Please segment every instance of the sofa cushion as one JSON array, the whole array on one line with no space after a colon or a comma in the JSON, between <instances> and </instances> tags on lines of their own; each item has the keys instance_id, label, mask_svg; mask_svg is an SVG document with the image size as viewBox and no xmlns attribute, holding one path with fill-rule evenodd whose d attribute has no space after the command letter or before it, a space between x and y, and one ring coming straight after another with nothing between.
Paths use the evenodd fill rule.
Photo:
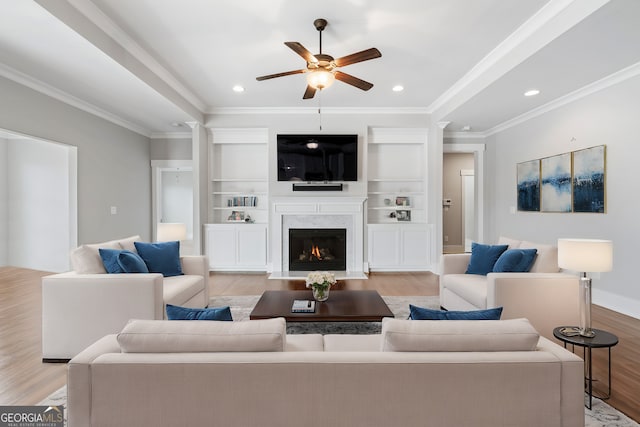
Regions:
<instances>
[{"instance_id":1,"label":"sofa cushion","mask_svg":"<svg viewBox=\"0 0 640 427\"><path fill-rule=\"evenodd\" d=\"M183 274L180 262L179 248L180 242L178 241L151 243L139 242L135 241L134 244L138 253L144 261L151 273L162 273L166 278Z\"/></svg>"},{"instance_id":2,"label":"sofa cushion","mask_svg":"<svg viewBox=\"0 0 640 427\"><path fill-rule=\"evenodd\" d=\"M132 241L139 238L139 236L132 236L127 238L92 244L84 244L73 250L70 254L71 265L74 271L79 274L105 274L106 271L99 253L99 248L112 249L126 249L135 251L135 249L121 245L120 242L125 242Z\"/></svg>"},{"instance_id":3,"label":"sofa cushion","mask_svg":"<svg viewBox=\"0 0 640 427\"><path fill-rule=\"evenodd\" d=\"M527 319L460 321L418 321L384 318L382 322L382 333L381 351L423 352L486 352L509 351L535 351L539 338L539 334L531 325Z\"/></svg>"},{"instance_id":4,"label":"sofa cushion","mask_svg":"<svg viewBox=\"0 0 640 427\"><path fill-rule=\"evenodd\" d=\"M485 275L492 271L494 265L500 256L509 247L506 245L486 245L473 242L472 245L472 251L469 263L465 274L472 274Z\"/></svg>"},{"instance_id":5,"label":"sofa cushion","mask_svg":"<svg viewBox=\"0 0 640 427\"><path fill-rule=\"evenodd\" d=\"M502 236L500 236L497 243L499 245L508 245L510 250L511 249L516 249L520 247L521 241Z\"/></svg>"},{"instance_id":6,"label":"sofa cushion","mask_svg":"<svg viewBox=\"0 0 640 427\"><path fill-rule=\"evenodd\" d=\"M142 258L137 254L131 251L127 250L122 250L119 254L117 259L120 266L124 273L149 273L148 269Z\"/></svg>"},{"instance_id":7,"label":"sofa cushion","mask_svg":"<svg viewBox=\"0 0 640 427\"><path fill-rule=\"evenodd\" d=\"M179 306L201 292L202 292L206 284L203 277L198 275L180 275L182 276L163 277L163 300L165 304L170 304Z\"/></svg>"},{"instance_id":8,"label":"sofa cushion","mask_svg":"<svg viewBox=\"0 0 640 427\"><path fill-rule=\"evenodd\" d=\"M329 352L377 352L380 350L381 340L381 334L360 334L356 335L350 334L328 334L324 336L324 351Z\"/></svg>"},{"instance_id":9,"label":"sofa cushion","mask_svg":"<svg viewBox=\"0 0 640 427\"><path fill-rule=\"evenodd\" d=\"M322 352L324 349L323 335L319 334L295 334L293 335L287 335L285 351L289 352L312 351Z\"/></svg>"},{"instance_id":10,"label":"sofa cushion","mask_svg":"<svg viewBox=\"0 0 640 427\"><path fill-rule=\"evenodd\" d=\"M556 273L560 271L558 264L558 251L557 246L551 245L539 244L526 241L522 241L519 249L537 249L537 255L531 268L529 271L533 273Z\"/></svg>"},{"instance_id":11,"label":"sofa cushion","mask_svg":"<svg viewBox=\"0 0 640 427\"><path fill-rule=\"evenodd\" d=\"M111 249L99 248L98 252L103 263L104 268L108 274L113 274L124 273L124 271L118 262L118 257L123 250L117 249Z\"/></svg>"},{"instance_id":12,"label":"sofa cushion","mask_svg":"<svg viewBox=\"0 0 640 427\"><path fill-rule=\"evenodd\" d=\"M480 308L486 308L487 300L487 280L486 276L479 275L457 274L449 274L441 277L442 287L456 294L474 306Z\"/></svg>"},{"instance_id":13,"label":"sofa cushion","mask_svg":"<svg viewBox=\"0 0 640 427\"><path fill-rule=\"evenodd\" d=\"M283 317L274 319L243 321L237 322L203 322L181 321L141 320L131 320L117 337L122 353L184 353L207 352L279 352L285 350L286 342L286 323Z\"/></svg>"},{"instance_id":14,"label":"sofa cushion","mask_svg":"<svg viewBox=\"0 0 640 427\"><path fill-rule=\"evenodd\" d=\"M502 307L497 307L489 309L466 311L455 311L437 310L426 308L418 307L410 304L410 318L413 320L500 320L503 309Z\"/></svg>"},{"instance_id":15,"label":"sofa cushion","mask_svg":"<svg viewBox=\"0 0 640 427\"><path fill-rule=\"evenodd\" d=\"M493 268L493 272L528 272L530 269L536 257L537 249L508 249L507 251L503 252L496 262Z\"/></svg>"},{"instance_id":16,"label":"sofa cushion","mask_svg":"<svg viewBox=\"0 0 640 427\"><path fill-rule=\"evenodd\" d=\"M199 320L222 321L233 321L232 315L229 306L210 308L191 308L183 307L167 304L166 306L167 320Z\"/></svg>"},{"instance_id":17,"label":"sofa cushion","mask_svg":"<svg viewBox=\"0 0 640 427\"><path fill-rule=\"evenodd\" d=\"M136 248L135 247L134 242L139 241L140 241L140 236L136 235L123 239L117 240L117 242L121 248L121 249L130 251L135 253L136 252Z\"/></svg>"}]
</instances>

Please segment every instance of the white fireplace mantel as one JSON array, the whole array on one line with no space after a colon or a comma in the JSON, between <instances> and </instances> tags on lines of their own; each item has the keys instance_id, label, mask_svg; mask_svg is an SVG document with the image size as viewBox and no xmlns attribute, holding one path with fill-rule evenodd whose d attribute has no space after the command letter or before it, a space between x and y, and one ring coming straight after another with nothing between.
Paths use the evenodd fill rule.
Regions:
<instances>
[{"instance_id":1,"label":"white fireplace mantel","mask_svg":"<svg viewBox=\"0 0 640 427\"><path fill-rule=\"evenodd\" d=\"M272 199L270 222L272 272L270 279L306 278L307 272L298 271L289 272L288 257L288 228L347 228L347 245L346 256L347 270L342 272L334 272L337 279L352 278L367 279L364 258L364 203L367 199L363 197L280 197Z\"/></svg>"}]
</instances>

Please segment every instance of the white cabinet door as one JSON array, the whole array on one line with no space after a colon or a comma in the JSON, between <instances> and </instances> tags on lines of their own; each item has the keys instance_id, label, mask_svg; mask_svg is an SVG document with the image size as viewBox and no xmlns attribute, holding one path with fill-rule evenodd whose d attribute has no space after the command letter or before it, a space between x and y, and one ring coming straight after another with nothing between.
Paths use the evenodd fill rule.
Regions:
<instances>
[{"instance_id":1,"label":"white cabinet door","mask_svg":"<svg viewBox=\"0 0 640 427\"><path fill-rule=\"evenodd\" d=\"M237 256L238 265L249 268L259 268L266 271L266 233L267 235L266 225L260 225L255 226L249 225L238 225L236 230Z\"/></svg>"},{"instance_id":2,"label":"white cabinet door","mask_svg":"<svg viewBox=\"0 0 640 427\"><path fill-rule=\"evenodd\" d=\"M397 267L400 262L400 235L396 227L384 226L374 226L370 225L368 238L369 242L369 264L370 268L374 268Z\"/></svg>"},{"instance_id":3,"label":"white cabinet door","mask_svg":"<svg viewBox=\"0 0 640 427\"><path fill-rule=\"evenodd\" d=\"M210 270L229 271L266 271L267 224L207 224L205 227L206 243L205 251L209 259L209 266Z\"/></svg>"},{"instance_id":4,"label":"white cabinet door","mask_svg":"<svg viewBox=\"0 0 640 427\"><path fill-rule=\"evenodd\" d=\"M425 224L368 224L368 259L370 271L424 271L433 269L431 258L431 234L429 225Z\"/></svg>"}]
</instances>

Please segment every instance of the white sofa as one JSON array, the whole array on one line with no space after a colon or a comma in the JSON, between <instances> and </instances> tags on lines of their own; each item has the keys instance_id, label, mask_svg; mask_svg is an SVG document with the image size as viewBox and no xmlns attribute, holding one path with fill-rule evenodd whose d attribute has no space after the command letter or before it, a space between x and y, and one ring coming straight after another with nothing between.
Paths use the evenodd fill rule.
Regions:
<instances>
[{"instance_id":1,"label":"white sofa","mask_svg":"<svg viewBox=\"0 0 640 427\"><path fill-rule=\"evenodd\" d=\"M498 244L508 244L510 249L517 248L528 249L535 248L539 251L529 273L490 273L486 275L465 274L471 254L447 254L442 256L440 283L440 303L443 308L449 310L474 310L498 307L503 306L502 319L527 318L542 336L553 339L553 328L564 325L579 325L579 280L577 276L560 272L557 260L557 247L553 246L501 237Z\"/></svg>"},{"instance_id":2,"label":"white sofa","mask_svg":"<svg viewBox=\"0 0 640 427\"><path fill-rule=\"evenodd\" d=\"M46 276L42 278L42 357L44 361L67 361L103 335L119 332L130 319L166 319L165 304L196 308L206 307L209 302L209 286L207 262L205 256L187 256L179 258L184 275L168 277L158 273L106 274L97 248L126 249L136 251L133 242L139 240L138 235L130 238L89 245L83 245L72 252L71 259L74 271Z\"/></svg>"},{"instance_id":3,"label":"white sofa","mask_svg":"<svg viewBox=\"0 0 640 427\"><path fill-rule=\"evenodd\" d=\"M384 319L381 335L286 335L286 322L280 318L237 322L181 321L133 321L120 334L106 336L72 359L68 367L68 427L147 426L248 426L277 427L302 425L311 427L461 426L584 427L583 390L583 362L579 357L539 335L525 319L502 321L416 321Z\"/></svg>"}]
</instances>

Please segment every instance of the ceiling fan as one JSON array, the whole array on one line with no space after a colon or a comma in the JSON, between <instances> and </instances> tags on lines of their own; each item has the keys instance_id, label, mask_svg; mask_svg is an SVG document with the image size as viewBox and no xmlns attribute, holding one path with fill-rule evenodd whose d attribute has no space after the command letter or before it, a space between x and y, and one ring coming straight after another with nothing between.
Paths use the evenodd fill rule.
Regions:
<instances>
[{"instance_id":1,"label":"ceiling fan","mask_svg":"<svg viewBox=\"0 0 640 427\"><path fill-rule=\"evenodd\" d=\"M306 69L302 69L257 77L256 80L260 81L274 78L303 73L307 73L307 87L302 99L308 99L313 98L317 90L321 90L330 86L333 82L336 79L365 91L372 88L373 84L337 70L337 68L364 61L381 57L380 51L376 48L372 48L355 53L336 59L329 55L322 53L322 32L327 25L326 19L316 19L313 24L319 33L319 49L320 53L314 55L298 42L285 42L284 44L290 48L304 59L307 63Z\"/></svg>"}]
</instances>

